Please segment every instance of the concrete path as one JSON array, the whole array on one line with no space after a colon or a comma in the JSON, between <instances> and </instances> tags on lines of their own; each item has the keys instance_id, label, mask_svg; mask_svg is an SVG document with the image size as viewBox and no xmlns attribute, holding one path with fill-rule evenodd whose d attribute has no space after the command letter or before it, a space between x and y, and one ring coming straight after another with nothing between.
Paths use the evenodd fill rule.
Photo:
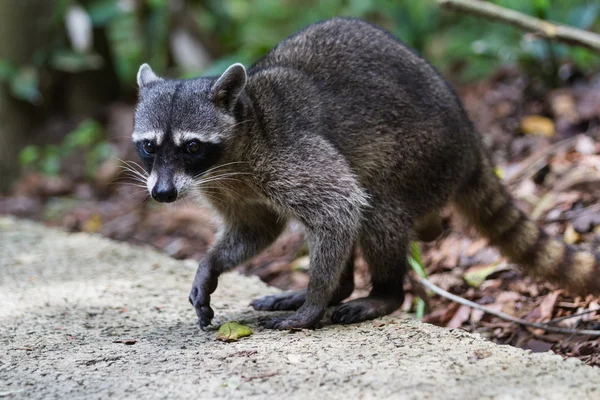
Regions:
<instances>
[{"instance_id":1,"label":"concrete path","mask_svg":"<svg viewBox=\"0 0 600 400\"><path fill-rule=\"evenodd\" d=\"M255 398L316 399L514 399L600 399L600 369L586 366L574 359L565 361L552 354L533 354L514 348L494 345L477 336L457 330L446 330L406 319L384 319L351 326L326 326L319 330L290 333L259 330L256 320L266 314L252 311L247 305L253 297L276 292L256 279L230 274L223 276L213 301L216 313L215 324L236 320L256 328L254 335L234 343L223 343L215 340L216 331L202 332L195 326L195 315L187 299L196 263L176 261L147 249L137 248L84 234L67 234L22 221L0 218L0 396L18 399L125 398L152 399L156 398L235 399Z\"/></svg>"}]
</instances>

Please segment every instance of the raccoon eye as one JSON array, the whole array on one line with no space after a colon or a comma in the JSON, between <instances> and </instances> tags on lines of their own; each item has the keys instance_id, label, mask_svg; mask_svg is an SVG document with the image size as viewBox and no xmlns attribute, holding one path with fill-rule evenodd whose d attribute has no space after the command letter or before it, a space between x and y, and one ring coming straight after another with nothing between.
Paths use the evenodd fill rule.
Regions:
<instances>
[{"instance_id":1,"label":"raccoon eye","mask_svg":"<svg viewBox=\"0 0 600 400\"><path fill-rule=\"evenodd\" d=\"M143 142L142 147L145 153L150 154L156 153L155 152L155 147L151 141L147 140Z\"/></svg>"},{"instance_id":2,"label":"raccoon eye","mask_svg":"<svg viewBox=\"0 0 600 400\"><path fill-rule=\"evenodd\" d=\"M191 154L194 153L198 152L200 149L200 143L194 139L186 144L186 151Z\"/></svg>"}]
</instances>

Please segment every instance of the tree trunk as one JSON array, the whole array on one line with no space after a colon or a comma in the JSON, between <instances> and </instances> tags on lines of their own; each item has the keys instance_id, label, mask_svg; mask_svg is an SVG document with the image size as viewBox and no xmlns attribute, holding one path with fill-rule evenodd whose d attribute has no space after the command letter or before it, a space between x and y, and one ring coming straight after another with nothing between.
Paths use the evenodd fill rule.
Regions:
<instances>
[{"instance_id":1,"label":"tree trunk","mask_svg":"<svg viewBox=\"0 0 600 400\"><path fill-rule=\"evenodd\" d=\"M31 65L35 52L44 47L49 40L55 1L47 0L0 0L0 60L7 62L17 67ZM36 111L34 107L13 97L6 84L1 84L0 89L0 192L7 191L19 172L18 153L21 148L28 143L28 135L35 121Z\"/></svg>"}]
</instances>

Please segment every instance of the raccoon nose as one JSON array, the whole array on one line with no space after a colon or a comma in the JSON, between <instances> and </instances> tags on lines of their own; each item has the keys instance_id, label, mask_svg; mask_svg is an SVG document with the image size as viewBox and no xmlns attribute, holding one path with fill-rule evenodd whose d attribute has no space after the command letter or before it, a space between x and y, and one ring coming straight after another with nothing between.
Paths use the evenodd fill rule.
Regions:
<instances>
[{"instance_id":1,"label":"raccoon nose","mask_svg":"<svg viewBox=\"0 0 600 400\"><path fill-rule=\"evenodd\" d=\"M154 187L151 194L154 199L159 202L169 203L175 201L177 198L177 190L175 186L170 182L164 183L158 182Z\"/></svg>"}]
</instances>

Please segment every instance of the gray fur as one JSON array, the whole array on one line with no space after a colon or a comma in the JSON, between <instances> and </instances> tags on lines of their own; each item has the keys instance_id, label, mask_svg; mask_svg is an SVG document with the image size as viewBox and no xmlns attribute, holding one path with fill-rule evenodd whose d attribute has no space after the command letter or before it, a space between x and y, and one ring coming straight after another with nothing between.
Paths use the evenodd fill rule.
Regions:
<instances>
[{"instance_id":1,"label":"gray fur","mask_svg":"<svg viewBox=\"0 0 600 400\"><path fill-rule=\"evenodd\" d=\"M181 174L196 175L187 192L205 197L222 218L222 229L216 242L201 262L189 297L204 328L214 316L209 302L220 274L257 254L275 239L290 217L305 224L310 250L310 279L307 292L259 299L252 303L256 309L299 309L290 318L269 320L265 326L279 329L315 327L328 305L348 295L353 285L347 273L354 245L360 246L373 276L371 295L338 306L331 319L342 324L386 315L400 306L404 298L403 283L407 268L407 247L416 223L420 232L427 232L422 221L439 220L431 217L485 169L487 179L495 179L483 152L480 137L474 130L456 95L430 64L385 31L357 19L337 18L310 26L282 42L246 72L239 64L231 66L220 78L200 78L184 81L164 80L141 88L134 132L165 132L165 140L146 166L158 178ZM201 157L184 159L182 150L169 139L177 131L193 132L209 151Z\"/></svg>"}]
</instances>

